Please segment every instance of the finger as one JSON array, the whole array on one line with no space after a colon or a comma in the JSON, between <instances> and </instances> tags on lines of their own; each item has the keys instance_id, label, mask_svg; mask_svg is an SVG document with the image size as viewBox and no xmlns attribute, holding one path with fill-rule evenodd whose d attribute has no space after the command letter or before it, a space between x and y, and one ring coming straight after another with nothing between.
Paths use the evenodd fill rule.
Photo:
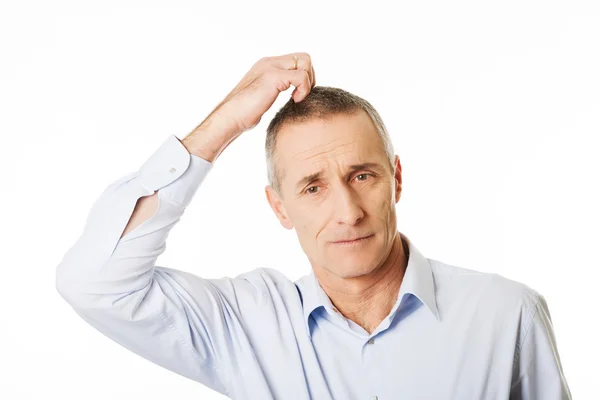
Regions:
<instances>
[{"instance_id":1,"label":"finger","mask_svg":"<svg viewBox=\"0 0 600 400\"><path fill-rule=\"evenodd\" d=\"M290 83L295 87L295 88L291 96L294 100L297 103L303 100L310 92L312 87L310 78L308 72L305 70L296 70L298 71L293 71L295 80Z\"/></svg>"},{"instance_id":2,"label":"finger","mask_svg":"<svg viewBox=\"0 0 600 400\"><path fill-rule=\"evenodd\" d=\"M296 103L300 101L310 92L310 83L308 73L303 70L292 70L274 69L271 75L277 89L281 92L288 90L292 86L296 87L292 93L292 97Z\"/></svg>"},{"instance_id":3,"label":"finger","mask_svg":"<svg viewBox=\"0 0 600 400\"><path fill-rule=\"evenodd\" d=\"M298 61L297 69L306 71L308 75L310 83L310 87L314 86L312 82L313 82L314 78L314 71L312 67L312 61L308 58L299 58Z\"/></svg>"},{"instance_id":4,"label":"finger","mask_svg":"<svg viewBox=\"0 0 600 400\"><path fill-rule=\"evenodd\" d=\"M313 67L312 62L310 58L306 58L302 59L298 59L298 65L297 69L306 71L309 77L310 85L311 88L315 86L314 68Z\"/></svg>"},{"instance_id":5,"label":"finger","mask_svg":"<svg viewBox=\"0 0 600 400\"><path fill-rule=\"evenodd\" d=\"M316 86L316 78L315 74L314 67L311 62L311 73L312 71L311 78L311 88L315 86Z\"/></svg>"},{"instance_id":6,"label":"finger","mask_svg":"<svg viewBox=\"0 0 600 400\"><path fill-rule=\"evenodd\" d=\"M294 56L298 57L297 58L297 70L305 70L309 74L309 78L311 83L311 87L315 85L313 84L314 78L314 70L312 66L312 61L309 55L305 53L291 53L286 55L274 57L271 58L272 63L275 67L283 69L292 70L294 69Z\"/></svg>"},{"instance_id":7,"label":"finger","mask_svg":"<svg viewBox=\"0 0 600 400\"><path fill-rule=\"evenodd\" d=\"M302 53L296 52L298 53L291 53L279 56L270 57L272 64L279 68L284 69L290 70L294 69L294 57L298 58L297 59L297 69L301 69L301 65L306 66L303 63L305 59L310 58L306 53Z\"/></svg>"}]
</instances>

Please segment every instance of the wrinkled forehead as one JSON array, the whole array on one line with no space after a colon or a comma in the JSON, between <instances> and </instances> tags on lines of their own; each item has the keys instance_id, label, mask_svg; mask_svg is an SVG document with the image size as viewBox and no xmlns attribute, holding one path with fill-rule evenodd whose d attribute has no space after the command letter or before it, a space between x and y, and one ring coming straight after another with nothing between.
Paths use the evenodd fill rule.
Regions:
<instances>
[{"instance_id":1,"label":"wrinkled forehead","mask_svg":"<svg viewBox=\"0 0 600 400\"><path fill-rule=\"evenodd\" d=\"M349 115L337 115L324 119L314 119L300 123L285 124L278 133L276 155L276 161L281 174L281 185L286 191L295 189L299 180L308 175L322 171L325 175L329 173L346 173L351 166L366 163L378 163L384 166L387 158L381 140L373 123L365 112Z\"/></svg>"}]
</instances>

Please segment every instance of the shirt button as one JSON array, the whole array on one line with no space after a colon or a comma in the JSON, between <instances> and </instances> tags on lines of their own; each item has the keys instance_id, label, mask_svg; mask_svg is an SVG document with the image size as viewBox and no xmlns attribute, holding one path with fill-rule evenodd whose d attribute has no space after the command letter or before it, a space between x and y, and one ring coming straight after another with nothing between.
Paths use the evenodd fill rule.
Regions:
<instances>
[{"instance_id":1,"label":"shirt button","mask_svg":"<svg viewBox=\"0 0 600 400\"><path fill-rule=\"evenodd\" d=\"M177 170L175 168L171 168L169 171L171 173L173 173Z\"/></svg>"},{"instance_id":2,"label":"shirt button","mask_svg":"<svg viewBox=\"0 0 600 400\"><path fill-rule=\"evenodd\" d=\"M370 344L374 344L374 338L372 338L367 342ZM376 400L376 396L372 397Z\"/></svg>"}]
</instances>

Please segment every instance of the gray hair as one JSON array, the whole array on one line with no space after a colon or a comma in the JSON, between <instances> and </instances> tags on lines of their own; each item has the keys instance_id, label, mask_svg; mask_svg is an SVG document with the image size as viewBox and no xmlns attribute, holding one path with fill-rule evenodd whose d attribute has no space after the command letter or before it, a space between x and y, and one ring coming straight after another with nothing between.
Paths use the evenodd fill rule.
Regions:
<instances>
[{"instance_id":1,"label":"gray hair","mask_svg":"<svg viewBox=\"0 0 600 400\"><path fill-rule=\"evenodd\" d=\"M362 110L368 114L376 128L393 174L395 154L390 136L380 116L373 106L365 99L339 88L315 85L310 92L300 103L295 103L292 98L278 111L268 126L265 146L268 180L270 185L282 199L281 185L285 171L280 171L277 167L274 158L277 139L277 134L286 123L292 123L305 122L311 119L325 118L341 114L353 114Z\"/></svg>"}]
</instances>

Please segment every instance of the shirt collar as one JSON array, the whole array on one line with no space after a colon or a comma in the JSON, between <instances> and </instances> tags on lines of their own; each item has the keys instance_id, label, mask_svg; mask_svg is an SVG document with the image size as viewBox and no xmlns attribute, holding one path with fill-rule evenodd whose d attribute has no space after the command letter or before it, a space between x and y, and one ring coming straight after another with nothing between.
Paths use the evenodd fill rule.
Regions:
<instances>
[{"instance_id":1,"label":"shirt collar","mask_svg":"<svg viewBox=\"0 0 600 400\"><path fill-rule=\"evenodd\" d=\"M429 261L402 232L398 232L409 248L409 257L406 270L402 281L397 300L393 307L389 316L390 320L395 314L403 300L406 294L412 294L428 309L437 320L439 320L439 315L436 303L434 282L432 270ZM323 307L329 314L334 315L334 307L327 295L320 285L312 269L311 273L299 279L296 283L302 296L303 306L304 320L308 334L311 336L309 321L311 314L318 308Z\"/></svg>"}]
</instances>

